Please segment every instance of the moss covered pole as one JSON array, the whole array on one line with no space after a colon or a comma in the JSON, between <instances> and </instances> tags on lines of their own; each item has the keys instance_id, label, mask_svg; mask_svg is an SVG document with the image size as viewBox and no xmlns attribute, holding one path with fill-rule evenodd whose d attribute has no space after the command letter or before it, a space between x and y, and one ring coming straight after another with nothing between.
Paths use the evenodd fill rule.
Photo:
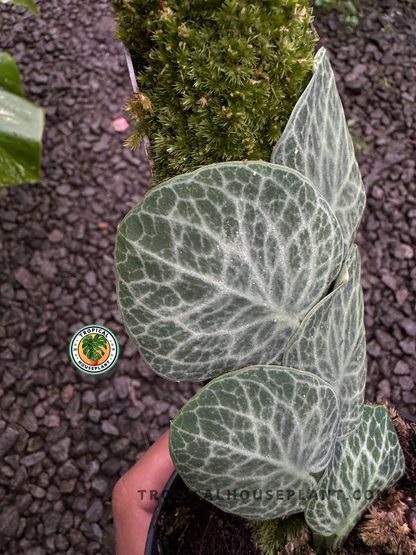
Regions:
<instances>
[{"instance_id":1,"label":"moss covered pole","mask_svg":"<svg viewBox=\"0 0 416 555\"><path fill-rule=\"evenodd\" d=\"M226 161L259 160L269 161L273 145L277 142L295 104L311 78L313 65L313 50L318 36L311 28L312 10L308 0L227 0L114 0L119 36L130 52L136 72L138 91L127 107L138 124L128 142L129 146L137 147L146 135L150 138L150 155L154 162L154 183L191 171L202 165Z\"/></svg>"}]
</instances>

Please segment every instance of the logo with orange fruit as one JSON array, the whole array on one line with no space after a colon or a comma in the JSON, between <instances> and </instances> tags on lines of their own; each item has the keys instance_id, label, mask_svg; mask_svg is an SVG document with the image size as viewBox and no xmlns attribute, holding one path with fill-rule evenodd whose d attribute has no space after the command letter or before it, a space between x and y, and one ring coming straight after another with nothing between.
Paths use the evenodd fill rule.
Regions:
<instances>
[{"instance_id":1,"label":"logo with orange fruit","mask_svg":"<svg viewBox=\"0 0 416 555\"><path fill-rule=\"evenodd\" d=\"M119 347L118 342L114 334L105 327L92 325L81 328L73 337L70 344L70 356L74 366L83 372L90 374L100 374L106 372L114 365L118 358L119 354Z\"/></svg>"}]
</instances>

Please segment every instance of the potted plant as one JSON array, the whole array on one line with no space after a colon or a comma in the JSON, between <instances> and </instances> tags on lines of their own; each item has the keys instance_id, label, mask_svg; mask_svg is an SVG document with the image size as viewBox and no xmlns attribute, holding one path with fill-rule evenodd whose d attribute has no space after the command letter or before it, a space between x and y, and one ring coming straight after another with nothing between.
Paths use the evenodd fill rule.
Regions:
<instances>
[{"instance_id":1,"label":"potted plant","mask_svg":"<svg viewBox=\"0 0 416 555\"><path fill-rule=\"evenodd\" d=\"M273 150L271 161L219 162L167 180L152 189L126 217L118 228L115 256L118 302L126 329L153 371L170 380L211 380L179 413L170 426L170 452L175 465L185 484L225 512L255 522L256 538L282 525L281 518L302 514L313 535L314 549L320 553L339 549L366 509L404 474L404 456L386 407L364 405L366 355L359 253L353 241L364 209L365 193L327 52L322 47L315 57L313 77L296 105L282 135Z\"/></svg>"}]
</instances>

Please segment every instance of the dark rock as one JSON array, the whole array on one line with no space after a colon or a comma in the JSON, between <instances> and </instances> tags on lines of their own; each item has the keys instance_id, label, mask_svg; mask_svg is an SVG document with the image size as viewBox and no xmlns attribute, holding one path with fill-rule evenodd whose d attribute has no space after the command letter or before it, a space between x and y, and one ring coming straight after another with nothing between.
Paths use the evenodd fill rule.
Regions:
<instances>
[{"instance_id":1,"label":"dark rock","mask_svg":"<svg viewBox=\"0 0 416 555\"><path fill-rule=\"evenodd\" d=\"M21 425L29 432L33 433L37 431L38 427L37 419L36 418L34 414L31 410L30 410L26 412L21 420Z\"/></svg>"},{"instance_id":2,"label":"dark rock","mask_svg":"<svg viewBox=\"0 0 416 555\"><path fill-rule=\"evenodd\" d=\"M412 259L414 255L414 251L412 247L410 245L398 243L395 247L393 253L394 257L398 259L403 260L408 259Z\"/></svg>"},{"instance_id":3,"label":"dark rock","mask_svg":"<svg viewBox=\"0 0 416 555\"><path fill-rule=\"evenodd\" d=\"M403 376L398 378L399 383L401 388L405 391L410 391L413 389L415 384L410 376Z\"/></svg>"},{"instance_id":4,"label":"dark rock","mask_svg":"<svg viewBox=\"0 0 416 555\"><path fill-rule=\"evenodd\" d=\"M106 461L101 465L101 469L104 474L108 476L113 476L117 474L120 468L120 461L116 459L110 459Z\"/></svg>"},{"instance_id":5,"label":"dark rock","mask_svg":"<svg viewBox=\"0 0 416 555\"><path fill-rule=\"evenodd\" d=\"M95 286L97 283L97 278L95 272L91 270L92 271L87 272L87 273L85 276L85 280L87 284L91 286Z\"/></svg>"},{"instance_id":6,"label":"dark rock","mask_svg":"<svg viewBox=\"0 0 416 555\"><path fill-rule=\"evenodd\" d=\"M74 478L72 479L64 480L61 482L60 491L63 493L71 493L74 491L76 484L77 480L78 479Z\"/></svg>"},{"instance_id":7,"label":"dark rock","mask_svg":"<svg viewBox=\"0 0 416 555\"><path fill-rule=\"evenodd\" d=\"M68 511L66 511L62 516L62 517L59 524L59 531L62 533L67 533L73 526L74 522L74 518L72 512Z\"/></svg>"},{"instance_id":8,"label":"dark rock","mask_svg":"<svg viewBox=\"0 0 416 555\"><path fill-rule=\"evenodd\" d=\"M416 336L416 322L412 320L409 318L402 318L399 324L410 337L415 338Z\"/></svg>"},{"instance_id":9,"label":"dark rock","mask_svg":"<svg viewBox=\"0 0 416 555\"><path fill-rule=\"evenodd\" d=\"M72 509L84 512L87 510L88 506L87 499L84 497L76 497L72 505Z\"/></svg>"},{"instance_id":10,"label":"dark rock","mask_svg":"<svg viewBox=\"0 0 416 555\"><path fill-rule=\"evenodd\" d=\"M115 403L116 399L116 394L115 390L111 388L107 388L99 393L97 400L99 409L103 409L111 407L111 405Z\"/></svg>"},{"instance_id":11,"label":"dark rock","mask_svg":"<svg viewBox=\"0 0 416 555\"><path fill-rule=\"evenodd\" d=\"M67 460L69 456L69 450L71 443L71 439L67 437L62 439L53 445L49 449L49 453L54 462L61 464Z\"/></svg>"},{"instance_id":12,"label":"dark rock","mask_svg":"<svg viewBox=\"0 0 416 555\"><path fill-rule=\"evenodd\" d=\"M14 276L19 283L27 290L35 290L38 285L38 281L25 267L20 267L14 272Z\"/></svg>"},{"instance_id":13,"label":"dark rock","mask_svg":"<svg viewBox=\"0 0 416 555\"><path fill-rule=\"evenodd\" d=\"M401 375L408 374L410 373L410 369L408 365L408 364L403 361L399 360L401 361L398 361L394 369L394 373L397 375Z\"/></svg>"},{"instance_id":14,"label":"dark rock","mask_svg":"<svg viewBox=\"0 0 416 555\"><path fill-rule=\"evenodd\" d=\"M0 533L4 536L9 538L13 538L16 534L18 530L20 519L18 509L14 506L6 507L1 510L0 517Z\"/></svg>"},{"instance_id":15,"label":"dark rock","mask_svg":"<svg viewBox=\"0 0 416 555\"><path fill-rule=\"evenodd\" d=\"M56 537L55 541L55 545L58 550L61 551L65 551L68 549L69 545L69 543L67 539L64 535L60 534L59 533Z\"/></svg>"},{"instance_id":16,"label":"dark rock","mask_svg":"<svg viewBox=\"0 0 416 555\"><path fill-rule=\"evenodd\" d=\"M156 402L153 407L154 413L157 416L168 412L170 407L169 403L165 401L159 401L161 400L157 401Z\"/></svg>"},{"instance_id":17,"label":"dark rock","mask_svg":"<svg viewBox=\"0 0 416 555\"><path fill-rule=\"evenodd\" d=\"M58 471L58 475L62 478L66 480L66 479L77 478L79 475L79 471L75 464L73 460L69 459L60 467Z\"/></svg>"},{"instance_id":18,"label":"dark rock","mask_svg":"<svg viewBox=\"0 0 416 555\"><path fill-rule=\"evenodd\" d=\"M112 424L111 422L106 420L101 423L101 428L103 432L104 433L112 436L116 436L116 437L120 435L120 433L117 427Z\"/></svg>"},{"instance_id":19,"label":"dark rock","mask_svg":"<svg viewBox=\"0 0 416 555\"><path fill-rule=\"evenodd\" d=\"M4 432L0 436L0 459L2 459L5 454L11 449L16 442L19 436L19 432L11 427L7 427Z\"/></svg>"},{"instance_id":20,"label":"dark rock","mask_svg":"<svg viewBox=\"0 0 416 555\"><path fill-rule=\"evenodd\" d=\"M119 376L114 379L114 386L116 390L118 397L122 400L127 398L129 394L129 385L130 379L126 376Z\"/></svg>"},{"instance_id":21,"label":"dark rock","mask_svg":"<svg viewBox=\"0 0 416 555\"><path fill-rule=\"evenodd\" d=\"M33 374L33 377L34 383L39 385L46 386L52 383L52 374L50 370L45 368L44 368L36 370Z\"/></svg>"},{"instance_id":22,"label":"dark rock","mask_svg":"<svg viewBox=\"0 0 416 555\"><path fill-rule=\"evenodd\" d=\"M37 464L43 460L46 456L46 453L42 451L39 451L32 454L26 456L21 459L21 463L26 467L28 468L33 466Z\"/></svg>"},{"instance_id":23,"label":"dark rock","mask_svg":"<svg viewBox=\"0 0 416 555\"><path fill-rule=\"evenodd\" d=\"M91 408L88 412L88 418L92 421L96 423L100 422L101 416L101 411L98 409Z\"/></svg>"},{"instance_id":24,"label":"dark rock","mask_svg":"<svg viewBox=\"0 0 416 555\"><path fill-rule=\"evenodd\" d=\"M120 438L120 439L116 441L111 444L111 451L116 455L122 456L128 453L130 447L130 443L128 439L126 438Z\"/></svg>"},{"instance_id":25,"label":"dark rock","mask_svg":"<svg viewBox=\"0 0 416 555\"><path fill-rule=\"evenodd\" d=\"M416 351L416 341L409 338L407 338L399 342L400 347L404 353L410 355L414 355Z\"/></svg>"},{"instance_id":26,"label":"dark rock","mask_svg":"<svg viewBox=\"0 0 416 555\"><path fill-rule=\"evenodd\" d=\"M107 489L108 485L108 481L104 478L102 477L98 477L93 480L91 484L91 490L96 494L100 496L104 494Z\"/></svg>"},{"instance_id":27,"label":"dark rock","mask_svg":"<svg viewBox=\"0 0 416 555\"><path fill-rule=\"evenodd\" d=\"M38 499L43 499L46 495L46 491L42 488L36 485L32 485L31 489L30 487L30 492L32 496Z\"/></svg>"},{"instance_id":28,"label":"dark rock","mask_svg":"<svg viewBox=\"0 0 416 555\"><path fill-rule=\"evenodd\" d=\"M95 523L99 521L102 517L103 515L103 505L101 500L96 498L95 498L90 505L85 514L85 518L88 523Z\"/></svg>"},{"instance_id":29,"label":"dark rock","mask_svg":"<svg viewBox=\"0 0 416 555\"><path fill-rule=\"evenodd\" d=\"M126 413L128 418L134 420L138 418L142 415L146 408L144 404L141 401L137 401L136 405L132 407L128 407Z\"/></svg>"}]
</instances>

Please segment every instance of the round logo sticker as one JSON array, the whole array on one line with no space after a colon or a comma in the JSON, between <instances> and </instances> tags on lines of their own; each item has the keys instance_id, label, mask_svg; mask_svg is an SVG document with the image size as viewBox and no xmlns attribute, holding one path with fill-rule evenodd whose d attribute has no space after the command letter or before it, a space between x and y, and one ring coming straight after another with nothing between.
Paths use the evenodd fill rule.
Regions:
<instances>
[{"instance_id":1,"label":"round logo sticker","mask_svg":"<svg viewBox=\"0 0 416 555\"><path fill-rule=\"evenodd\" d=\"M102 326L92 325L81 328L73 337L70 343L70 356L75 367L82 371L89 374L100 374L106 372L114 365L118 358L119 354L119 347L118 342L114 334L109 330Z\"/></svg>"}]
</instances>

